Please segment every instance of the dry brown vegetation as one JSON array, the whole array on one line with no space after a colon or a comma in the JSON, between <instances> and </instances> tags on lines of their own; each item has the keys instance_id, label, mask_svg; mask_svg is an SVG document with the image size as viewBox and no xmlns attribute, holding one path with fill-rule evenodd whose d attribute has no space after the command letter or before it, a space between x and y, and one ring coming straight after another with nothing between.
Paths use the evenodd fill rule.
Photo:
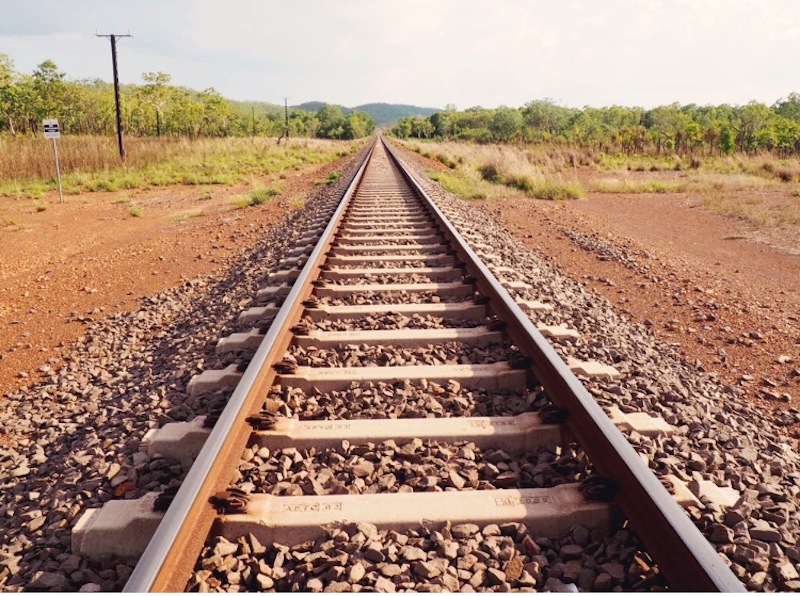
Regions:
<instances>
[{"instance_id":1,"label":"dry brown vegetation","mask_svg":"<svg viewBox=\"0 0 800 596\"><path fill-rule=\"evenodd\" d=\"M592 197L594 193L631 195L646 194L683 193L692 202L718 214L741 219L757 227L777 230L783 227L800 225L800 161L796 159L781 159L771 155L739 155L689 160L676 156L612 156L589 150L577 150L545 145L527 146L408 141L405 145L424 156L435 159L447 167L431 174L453 193L468 199L493 199L528 196L536 198L553 199Z\"/></svg>"},{"instance_id":2,"label":"dry brown vegetation","mask_svg":"<svg viewBox=\"0 0 800 596\"><path fill-rule=\"evenodd\" d=\"M216 138L192 139L177 137L147 138L129 137L125 143L127 155L124 164L120 161L116 140L112 137L82 136L64 136L57 142L65 192L108 191L180 184L234 184L252 176L267 175L286 169L297 169L308 164L322 164L350 152L361 143L323 140L295 139L277 146L274 138ZM55 189L55 171L52 143L40 137L20 136L16 137L0 136L0 196L19 196L38 199L44 192Z\"/></svg>"}]
</instances>

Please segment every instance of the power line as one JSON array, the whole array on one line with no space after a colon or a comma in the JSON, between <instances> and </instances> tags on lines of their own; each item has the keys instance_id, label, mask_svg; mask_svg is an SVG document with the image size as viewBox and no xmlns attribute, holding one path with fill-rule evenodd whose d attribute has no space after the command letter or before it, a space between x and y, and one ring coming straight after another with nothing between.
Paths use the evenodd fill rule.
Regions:
<instances>
[{"instance_id":1,"label":"power line","mask_svg":"<svg viewBox=\"0 0 800 596\"><path fill-rule=\"evenodd\" d=\"M119 85L116 46L116 42L117 38L126 37L133 37L129 34L96 34L97 37L106 37L110 39L112 56L114 86L116 110L117 134L120 158L124 161L125 157L125 151L123 137L123 129Z\"/></svg>"}]
</instances>

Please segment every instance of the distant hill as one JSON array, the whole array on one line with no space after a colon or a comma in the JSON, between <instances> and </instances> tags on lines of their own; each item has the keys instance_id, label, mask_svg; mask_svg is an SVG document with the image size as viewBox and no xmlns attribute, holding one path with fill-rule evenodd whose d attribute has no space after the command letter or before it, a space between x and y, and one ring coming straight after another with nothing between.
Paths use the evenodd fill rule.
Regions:
<instances>
[{"instance_id":1,"label":"distant hill","mask_svg":"<svg viewBox=\"0 0 800 596\"><path fill-rule=\"evenodd\" d=\"M393 124L400 118L408 116L418 116L427 117L442 110L435 108L430 108L401 104L373 103L369 103L350 108L340 106L344 115L348 115L351 111L361 111L366 113L371 116L378 126ZM303 103L292 107L307 111L315 112L327 105L325 102L314 101Z\"/></svg>"},{"instance_id":2,"label":"distant hill","mask_svg":"<svg viewBox=\"0 0 800 596\"><path fill-rule=\"evenodd\" d=\"M373 118L378 126L395 123L400 118L410 116L419 116L426 117L443 110L436 108L419 107L411 105L399 104L374 103L360 105L353 109L365 112Z\"/></svg>"},{"instance_id":3,"label":"distant hill","mask_svg":"<svg viewBox=\"0 0 800 596\"><path fill-rule=\"evenodd\" d=\"M315 101L311 101L290 107L310 112L316 112L326 105L326 102ZM346 108L342 108L343 112L347 109Z\"/></svg>"}]
</instances>

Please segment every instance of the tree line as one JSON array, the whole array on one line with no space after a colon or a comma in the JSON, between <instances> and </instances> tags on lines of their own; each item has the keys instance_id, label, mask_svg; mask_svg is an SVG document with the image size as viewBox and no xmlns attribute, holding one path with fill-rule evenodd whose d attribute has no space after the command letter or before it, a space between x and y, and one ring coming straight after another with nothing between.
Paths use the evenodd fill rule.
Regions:
<instances>
[{"instance_id":1,"label":"tree line","mask_svg":"<svg viewBox=\"0 0 800 596\"><path fill-rule=\"evenodd\" d=\"M140 136L160 136L164 135L196 137L253 136L279 136L283 134L286 122L283 108L274 104L228 100L212 88L201 91L171 85L171 75L161 72L147 72L142 75L142 85L121 85L123 126L126 134ZM38 133L44 118L57 118L63 133L81 135L113 135L116 129L114 93L112 84L99 79L74 80L67 77L52 60L43 61L30 75L16 72L12 59L7 54L0 54L0 130L12 135ZM288 116L289 136L341 139L360 138L374 133L375 121L365 112L354 112L344 116L340 107L327 105L316 112L292 109Z\"/></svg>"},{"instance_id":2,"label":"tree line","mask_svg":"<svg viewBox=\"0 0 800 596\"><path fill-rule=\"evenodd\" d=\"M453 105L428 117L408 117L400 119L390 132L398 137L457 139L481 142L553 142L585 147L592 147L604 152L726 155L737 151L751 153L761 151L777 152L783 156L800 153L800 94L793 93L770 106L754 101L742 106L706 106L673 104L649 109L616 106L600 108L586 107L579 109L562 106L549 99L531 101L521 108L500 107L493 109L474 107L459 112Z\"/></svg>"}]
</instances>

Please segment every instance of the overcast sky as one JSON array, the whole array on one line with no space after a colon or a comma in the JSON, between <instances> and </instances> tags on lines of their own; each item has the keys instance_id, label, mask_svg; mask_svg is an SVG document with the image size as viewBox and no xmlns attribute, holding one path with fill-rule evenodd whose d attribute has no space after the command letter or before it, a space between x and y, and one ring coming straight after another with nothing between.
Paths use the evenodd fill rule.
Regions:
<instances>
[{"instance_id":1,"label":"overcast sky","mask_svg":"<svg viewBox=\"0 0 800 596\"><path fill-rule=\"evenodd\" d=\"M118 41L121 82L140 83L143 71L169 72L175 84L201 90L211 86L228 98L280 102L287 95L291 104L317 100L349 106L372 102L405 103L431 107L520 106L533 99L550 98L570 107L620 105L650 107L667 103L742 104L754 99L770 104L800 88L800 0L305 0L0 0L0 53L10 54L18 71L30 74L44 59L52 59L71 78L112 78L109 42L94 33L131 33L134 37Z\"/></svg>"}]
</instances>

